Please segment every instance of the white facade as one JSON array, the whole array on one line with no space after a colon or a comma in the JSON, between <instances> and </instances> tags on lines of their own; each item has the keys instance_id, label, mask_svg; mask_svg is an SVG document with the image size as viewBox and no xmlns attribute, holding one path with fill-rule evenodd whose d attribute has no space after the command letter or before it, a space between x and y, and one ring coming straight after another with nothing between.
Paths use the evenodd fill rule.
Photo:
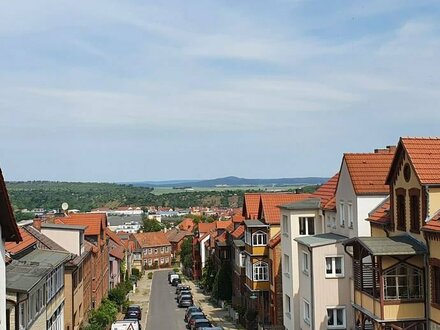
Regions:
<instances>
[{"instance_id":1,"label":"white facade","mask_svg":"<svg viewBox=\"0 0 440 330\"><path fill-rule=\"evenodd\" d=\"M205 266L205 264L207 257L207 250L205 247L205 242L206 242L210 239L210 235L207 235L204 239L199 242L200 246L201 264L201 266L202 270Z\"/></svg>"},{"instance_id":2,"label":"white facade","mask_svg":"<svg viewBox=\"0 0 440 330\"><path fill-rule=\"evenodd\" d=\"M5 244L3 240L4 239L0 239L0 295L0 330L6 330L6 278L5 257ZM0 237L2 237L2 229L0 225Z\"/></svg>"},{"instance_id":3,"label":"white facade","mask_svg":"<svg viewBox=\"0 0 440 330\"><path fill-rule=\"evenodd\" d=\"M281 242L282 256L287 255L290 262L287 270L285 264L282 265L283 269L282 285L283 291L283 323L286 329L291 330L295 330L300 329L300 306L301 302L299 298L300 284L298 278L298 273L300 265L298 258L298 244L294 239L300 236L300 223L301 219L314 218L314 233L319 234L324 232L324 220L321 211L317 210L299 211L281 209ZM287 306L288 302L290 302L290 306Z\"/></svg>"},{"instance_id":4,"label":"white facade","mask_svg":"<svg viewBox=\"0 0 440 330\"><path fill-rule=\"evenodd\" d=\"M139 232L141 228L141 224L138 222L127 222L125 223L120 225L112 226L108 226L109 229L117 233L120 232L133 233L137 233Z\"/></svg>"}]
</instances>

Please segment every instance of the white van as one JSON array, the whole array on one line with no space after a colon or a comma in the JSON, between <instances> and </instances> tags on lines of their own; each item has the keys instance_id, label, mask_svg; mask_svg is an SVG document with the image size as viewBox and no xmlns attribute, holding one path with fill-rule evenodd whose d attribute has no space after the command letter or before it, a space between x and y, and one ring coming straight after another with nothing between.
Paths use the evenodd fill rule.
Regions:
<instances>
[{"instance_id":1,"label":"white van","mask_svg":"<svg viewBox=\"0 0 440 330\"><path fill-rule=\"evenodd\" d=\"M178 279L180 278L179 274L171 274L170 277L169 282L171 285L174 279Z\"/></svg>"},{"instance_id":2,"label":"white van","mask_svg":"<svg viewBox=\"0 0 440 330\"><path fill-rule=\"evenodd\" d=\"M117 321L112 324L111 330L140 330L140 328L141 328L138 320L130 319L126 320L123 320Z\"/></svg>"}]
</instances>

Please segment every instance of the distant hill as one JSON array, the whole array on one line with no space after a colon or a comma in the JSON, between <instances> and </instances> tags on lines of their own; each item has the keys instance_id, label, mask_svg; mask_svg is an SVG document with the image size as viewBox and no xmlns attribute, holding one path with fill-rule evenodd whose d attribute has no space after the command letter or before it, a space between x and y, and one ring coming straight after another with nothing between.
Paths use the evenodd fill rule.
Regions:
<instances>
[{"instance_id":1,"label":"distant hill","mask_svg":"<svg viewBox=\"0 0 440 330\"><path fill-rule=\"evenodd\" d=\"M135 186L162 187L205 187L228 186L234 187L241 186L275 186L298 185L314 185L321 184L327 181L329 178L317 177L293 178L260 179L249 179L232 176L207 180L181 180L159 181L131 182L131 184Z\"/></svg>"}]
</instances>

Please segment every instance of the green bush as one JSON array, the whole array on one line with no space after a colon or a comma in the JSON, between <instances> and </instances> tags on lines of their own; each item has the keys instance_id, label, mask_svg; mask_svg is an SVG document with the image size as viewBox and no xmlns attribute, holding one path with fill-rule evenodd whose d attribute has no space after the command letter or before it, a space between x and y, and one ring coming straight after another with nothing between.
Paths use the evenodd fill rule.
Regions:
<instances>
[{"instance_id":1,"label":"green bush","mask_svg":"<svg viewBox=\"0 0 440 330\"><path fill-rule=\"evenodd\" d=\"M141 276L141 273L139 269L135 268L132 268L132 275L135 275L137 278L138 280Z\"/></svg>"},{"instance_id":2,"label":"green bush","mask_svg":"<svg viewBox=\"0 0 440 330\"><path fill-rule=\"evenodd\" d=\"M115 321L118 311L117 305L112 300L106 299L102 301L100 307L96 310L92 310L90 314L89 321L89 325L84 330L93 330L104 329L108 327L111 323Z\"/></svg>"},{"instance_id":3,"label":"green bush","mask_svg":"<svg viewBox=\"0 0 440 330\"><path fill-rule=\"evenodd\" d=\"M152 271L151 273L150 271L147 276L148 276L148 279L152 279L153 275Z\"/></svg>"}]
</instances>

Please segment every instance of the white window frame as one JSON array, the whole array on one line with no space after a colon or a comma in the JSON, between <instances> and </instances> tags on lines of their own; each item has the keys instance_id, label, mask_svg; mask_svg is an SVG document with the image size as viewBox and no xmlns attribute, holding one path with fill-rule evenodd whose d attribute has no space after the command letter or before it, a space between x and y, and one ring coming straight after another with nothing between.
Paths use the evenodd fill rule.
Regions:
<instances>
[{"instance_id":1,"label":"white window frame","mask_svg":"<svg viewBox=\"0 0 440 330\"><path fill-rule=\"evenodd\" d=\"M168 265L169 261L169 257L165 257L165 263L167 263Z\"/></svg>"},{"instance_id":2,"label":"white window frame","mask_svg":"<svg viewBox=\"0 0 440 330\"><path fill-rule=\"evenodd\" d=\"M249 245L252 245L252 235L250 231L251 230L246 230L245 235L245 243Z\"/></svg>"},{"instance_id":3,"label":"white window frame","mask_svg":"<svg viewBox=\"0 0 440 330\"><path fill-rule=\"evenodd\" d=\"M308 253L304 251L302 251L302 270L304 274L308 275L309 273L310 266L309 263L310 258Z\"/></svg>"},{"instance_id":4,"label":"white window frame","mask_svg":"<svg viewBox=\"0 0 440 330\"><path fill-rule=\"evenodd\" d=\"M246 256L246 276L250 279L252 279L252 264L250 260L250 257L248 256Z\"/></svg>"},{"instance_id":5,"label":"white window frame","mask_svg":"<svg viewBox=\"0 0 440 330\"><path fill-rule=\"evenodd\" d=\"M299 236L306 236L313 235L316 233L315 222L315 218L313 217L299 217ZM312 220L313 224L313 233L310 232L309 221L309 219L314 219ZM305 233L301 233L301 225L302 221L304 223Z\"/></svg>"},{"instance_id":6,"label":"white window frame","mask_svg":"<svg viewBox=\"0 0 440 330\"><path fill-rule=\"evenodd\" d=\"M153 253L153 249L151 248L148 249L148 254L152 255L151 254Z\"/></svg>"},{"instance_id":7,"label":"white window frame","mask_svg":"<svg viewBox=\"0 0 440 330\"><path fill-rule=\"evenodd\" d=\"M285 302L285 310L284 308L287 317L290 319L291 317L291 299L289 295L285 294L284 300Z\"/></svg>"},{"instance_id":8,"label":"white window frame","mask_svg":"<svg viewBox=\"0 0 440 330\"><path fill-rule=\"evenodd\" d=\"M153 260L154 259L150 258L148 260L148 265L151 266L153 265Z\"/></svg>"},{"instance_id":9,"label":"white window frame","mask_svg":"<svg viewBox=\"0 0 440 330\"><path fill-rule=\"evenodd\" d=\"M252 265L252 273L253 281L257 282L264 281L268 281L269 279L269 270L268 263L267 263L263 261L258 261Z\"/></svg>"},{"instance_id":10,"label":"white window frame","mask_svg":"<svg viewBox=\"0 0 440 330\"><path fill-rule=\"evenodd\" d=\"M241 267L245 267L246 254L243 252L239 252L239 266Z\"/></svg>"},{"instance_id":11,"label":"white window frame","mask_svg":"<svg viewBox=\"0 0 440 330\"><path fill-rule=\"evenodd\" d=\"M164 264L164 259L162 256L160 259L160 264Z\"/></svg>"},{"instance_id":12,"label":"white window frame","mask_svg":"<svg viewBox=\"0 0 440 330\"><path fill-rule=\"evenodd\" d=\"M345 329L346 327L346 307L344 306L328 306L326 307L327 313L327 328L330 329ZM337 312L338 310L342 310L343 312L343 316L342 321L343 319L343 324L337 325L339 324L335 324L337 321ZM329 321L328 314L329 311L332 311L333 315L333 324L328 324Z\"/></svg>"},{"instance_id":13,"label":"white window frame","mask_svg":"<svg viewBox=\"0 0 440 330\"><path fill-rule=\"evenodd\" d=\"M342 199L339 203L339 215L340 223L340 227L345 227L344 209L345 208L344 204L345 205L343 200Z\"/></svg>"},{"instance_id":14,"label":"white window frame","mask_svg":"<svg viewBox=\"0 0 440 330\"><path fill-rule=\"evenodd\" d=\"M289 236L289 217L286 215L282 215L282 231L284 236L287 237Z\"/></svg>"},{"instance_id":15,"label":"white window frame","mask_svg":"<svg viewBox=\"0 0 440 330\"><path fill-rule=\"evenodd\" d=\"M166 248L162 247L160 249L161 254L164 254L165 253L165 249Z\"/></svg>"},{"instance_id":16,"label":"white window frame","mask_svg":"<svg viewBox=\"0 0 440 330\"><path fill-rule=\"evenodd\" d=\"M353 204L350 202L348 202L347 205L347 211L348 217L347 222L348 220L348 226L349 228L353 228L354 221L353 210Z\"/></svg>"},{"instance_id":17,"label":"white window frame","mask_svg":"<svg viewBox=\"0 0 440 330\"><path fill-rule=\"evenodd\" d=\"M325 262L325 277L328 278L340 278L345 276L344 260L344 256L340 255L335 255L333 256L327 256L324 258ZM337 258L341 260L341 272L340 274L336 272L336 260ZM327 260L330 259L331 261L331 273L327 273L327 264L328 266Z\"/></svg>"},{"instance_id":18,"label":"white window frame","mask_svg":"<svg viewBox=\"0 0 440 330\"><path fill-rule=\"evenodd\" d=\"M266 246L267 244L267 233L264 232L259 230L259 231L254 232L252 235L252 246ZM256 244L255 242L256 240Z\"/></svg>"},{"instance_id":19,"label":"white window frame","mask_svg":"<svg viewBox=\"0 0 440 330\"><path fill-rule=\"evenodd\" d=\"M290 278L290 256L288 254L284 254L283 257L283 267L282 265L283 272L286 277Z\"/></svg>"},{"instance_id":20,"label":"white window frame","mask_svg":"<svg viewBox=\"0 0 440 330\"><path fill-rule=\"evenodd\" d=\"M310 304L307 300L303 299L303 318L305 323L309 325L311 324L311 313Z\"/></svg>"}]
</instances>

